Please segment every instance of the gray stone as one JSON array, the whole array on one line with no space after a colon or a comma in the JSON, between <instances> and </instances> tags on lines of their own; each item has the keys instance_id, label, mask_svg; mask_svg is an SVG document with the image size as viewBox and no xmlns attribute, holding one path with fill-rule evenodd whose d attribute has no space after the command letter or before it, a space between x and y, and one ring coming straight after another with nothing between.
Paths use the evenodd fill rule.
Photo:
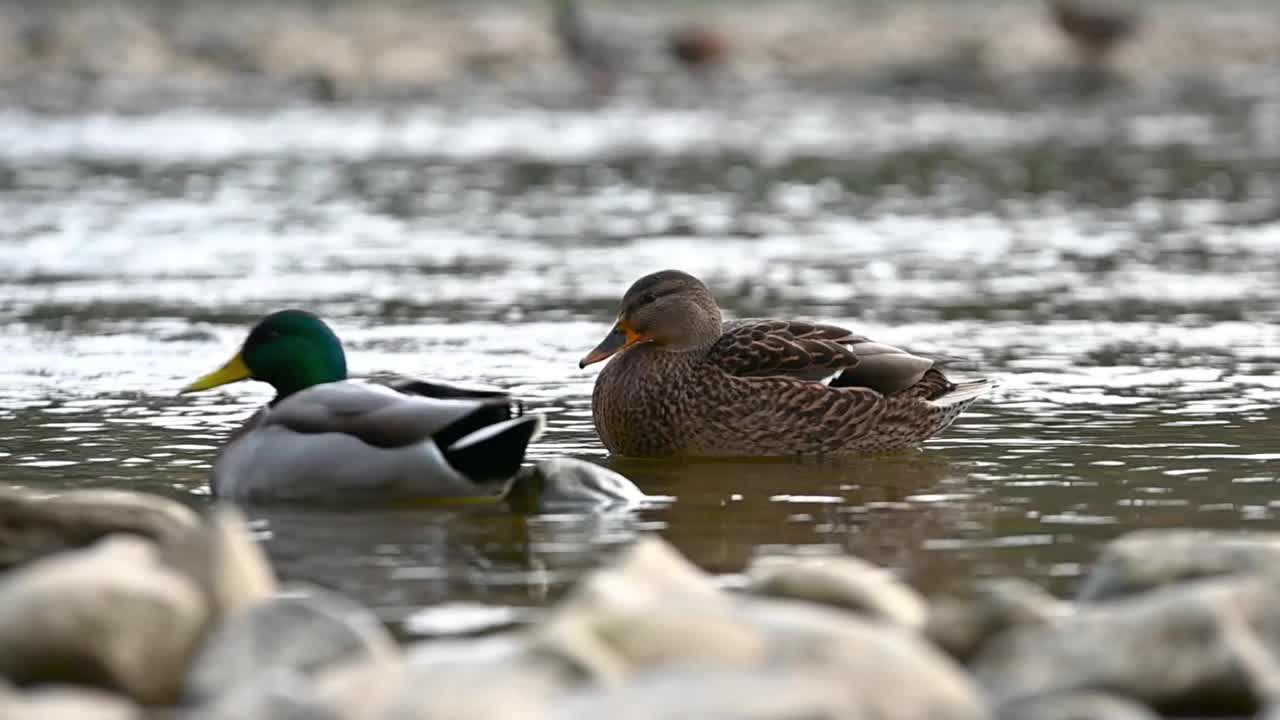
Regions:
<instances>
[{"instance_id":1,"label":"gray stone","mask_svg":"<svg viewBox=\"0 0 1280 720\"><path fill-rule=\"evenodd\" d=\"M653 718L708 718L746 720L782 718L876 720L927 718L934 720L977 720L991 716L977 688L959 667L910 631L881 623L873 623L848 613L806 603L763 601L740 605L739 620L757 626L768 642L765 658L752 665L710 664L703 658L646 666L627 683L609 684L560 703L552 717L558 720Z\"/></svg>"},{"instance_id":2,"label":"gray stone","mask_svg":"<svg viewBox=\"0 0 1280 720\"><path fill-rule=\"evenodd\" d=\"M142 703L163 703L176 699L189 657L205 631L209 613L201 592L186 578L159 564L154 546L148 540L116 535L87 549L68 552L27 565L0 579L0 673L18 682L68 682L97 685L119 691Z\"/></svg>"},{"instance_id":3,"label":"gray stone","mask_svg":"<svg viewBox=\"0 0 1280 720\"><path fill-rule=\"evenodd\" d=\"M618 681L644 670L675 663L697 663L742 666L754 666L764 663L768 650L762 634L748 622L718 609L678 603L666 606L639 610L621 609L617 612L578 613L560 617L544 629L542 636L564 657L601 681Z\"/></svg>"},{"instance_id":4,"label":"gray stone","mask_svg":"<svg viewBox=\"0 0 1280 720\"><path fill-rule=\"evenodd\" d=\"M164 561L192 578L204 592L217 622L270 598L278 590L275 576L261 548L251 535L243 515L231 505L220 505L212 510L198 527L174 537L161 548Z\"/></svg>"},{"instance_id":5,"label":"gray stone","mask_svg":"<svg viewBox=\"0 0 1280 720\"><path fill-rule=\"evenodd\" d=\"M1072 606L1055 598L1038 585L1026 580L1013 578L979 580L975 582L968 598L942 597L933 602L924 632L927 637L954 657L964 662L973 657L989 639L1009 628L1024 625L1048 625L1068 616L1073 612Z\"/></svg>"},{"instance_id":6,"label":"gray stone","mask_svg":"<svg viewBox=\"0 0 1280 720\"><path fill-rule=\"evenodd\" d=\"M1017 627L990 640L972 663L980 681L1001 703L1040 694L1083 689L1107 690L1132 697L1162 711L1181 713L1249 713L1276 695L1280 680L1273 658L1280 647L1280 577L1241 576L1188 583L1107 603L1082 607L1074 615L1049 626Z\"/></svg>"},{"instance_id":7,"label":"gray stone","mask_svg":"<svg viewBox=\"0 0 1280 720\"><path fill-rule=\"evenodd\" d=\"M216 697L198 706L176 714L174 720L347 720L339 710L317 695L311 680L293 668L275 667L265 669L254 677L235 686L225 688Z\"/></svg>"},{"instance_id":8,"label":"gray stone","mask_svg":"<svg viewBox=\"0 0 1280 720\"><path fill-rule=\"evenodd\" d=\"M508 663L489 666L476 665L436 666L429 671L417 670L409 674L396 701L379 720L471 720L475 718L490 720L522 720L548 717L551 701L562 694L565 686L561 668L551 663L533 662L527 665Z\"/></svg>"},{"instance_id":9,"label":"gray stone","mask_svg":"<svg viewBox=\"0 0 1280 720\"><path fill-rule=\"evenodd\" d=\"M162 542L198 526L199 519L189 508L177 502L154 495L115 490L72 490L54 493L42 493L0 484L0 569L12 567L68 549L87 546L108 535L116 533L134 534Z\"/></svg>"},{"instance_id":10,"label":"gray stone","mask_svg":"<svg viewBox=\"0 0 1280 720\"><path fill-rule=\"evenodd\" d=\"M1082 586L1077 599L1084 602L1106 600L1192 579L1231 574L1280 571L1280 533L1219 531L1174 529L1153 529L1131 532L1107 544Z\"/></svg>"},{"instance_id":11,"label":"gray stone","mask_svg":"<svg viewBox=\"0 0 1280 720\"><path fill-rule=\"evenodd\" d=\"M870 718L913 718L909 715L879 716L864 714L864 708L848 690L842 677L827 669L798 668L770 669L740 669L697 667L672 667L645 674L632 683L617 687L606 687L571 698L557 705L549 717L553 720L684 720L692 719L739 720L862 720Z\"/></svg>"},{"instance_id":12,"label":"gray stone","mask_svg":"<svg viewBox=\"0 0 1280 720\"><path fill-rule=\"evenodd\" d=\"M714 579L688 561L667 542L655 536L644 536L623 551L613 563L586 576L555 610L561 612L620 607L643 608L660 606L674 600L695 603L729 603L730 598L722 592Z\"/></svg>"},{"instance_id":13,"label":"gray stone","mask_svg":"<svg viewBox=\"0 0 1280 720\"><path fill-rule=\"evenodd\" d=\"M924 626L928 609L923 599L913 590L900 582L887 571L855 557L833 557L764 556L753 561L747 571L748 589L756 594L804 600L854 610L872 619L882 620L917 631Z\"/></svg>"},{"instance_id":14,"label":"gray stone","mask_svg":"<svg viewBox=\"0 0 1280 720\"><path fill-rule=\"evenodd\" d=\"M997 713L998 720L1159 720L1159 716L1147 706L1121 696L1100 692L1081 691L1056 693L1028 698L1002 706Z\"/></svg>"},{"instance_id":15,"label":"gray stone","mask_svg":"<svg viewBox=\"0 0 1280 720\"><path fill-rule=\"evenodd\" d=\"M613 566L588 574L544 622L531 630L534 647L562 658L601 681L617 681L655 663L675 661L690 653L705 660L754 663L762 654L762 645L751 628L727 615L732 603L709 576L690 564L664 541L645 537L626 550Z\"/></svg>"},{"instance_id":16,"label":"gray stone","mask_svg":"<svg viewBox=\"0 0 1280 720\"><path fill-rule=\"evenodd\" d=\"M385 720L394 712L397 701L407 689L418 690L417 686L407 686L404 666L396 659L361 657L356 659L332 665L319 672L314 679L315 697L326 706L335 709L342 720Z\"/></svg>"},{"instance_id":17,"label":"gray stone","mask_svg":"<svg viewBox=\"0 0 1280 720\"><path fill-rule=\"evenodd\" d=\"M292 669L312 679L325 670L357 662L382 663L389 666L397 662L398 652L394 640L376 617L368 610L341 596L316 588L296 586L265 602L253 606L231 618L213 632L200 649L189 670L184 695L189 701L204 702L213 700L227 689L250 683L260 674L276 668Z\"/></svg>"},{"instance_id":18,"label":"gray stone","mask_svg":"<svg viewBox=\"0 0 1280 720\"><path fill-rule=\"evenodd\" d=\"M120 696L98 690L69 686L49 686L22 693L13 692L0 695L0 720L143 720L144 715L142 708Z\"/></svg>"},{"instance_id":19,"label":"gray stone","mask_svg":"<svg viewBox=\"0 0 1280 720\"><path fill-rule=\"evenodd\" d=\"M961 668L916 633L892 624L870 621L857 614L815 603L730 595L659 540L645 540L623 556L617 566L590 574L547 622L531 630L531 646L559 658L606 685L616 686L675 667L714 668L732 674L759 671L787 672L797 668L841 678L835 685L847 694L836 707L851 708L865 718L929 717L938 720L968 720L990 716L978 689ZM904 687L905 693L886 692L893 687ZM912 679L909 687L902 685L904 676Z\"/></svg>"},{"instance_id":20,"label":"gray stone","mask_svg":"<svg viewBox=\"0 0 1280 720\"><path fill-rule=\"evenodd\" d=\"M863 718L930 718L934 720L957 720L990 717L989 709L977 686L957 663L936 649L919 634L893 625L869 621L853 614L810 603L746 598L735 611L763 633L768 647L767 667L782 669L801 667L834 672Z\"/></svg>"},{"instance_id":21,"label":"gray stone","mask_svg":"<svg viewBox=\"0 0 1280 720\"><path fill-rule=\"evenodd\" d=\"M508 502L518 510L529 511L579 510L634 507L648 498L637 486L624 476L594 463L573 458L555 458L535 461L531 466L523 468L514 481L507 495Z\"/></svg>"},{"instance_id":22,"label":"gray stone","mask_svg":"<svg viewBox=\"0 0 1280 720\"><path fill-rule=\"evenodd\" d=\"M472 718L546 718L552 701L584 683L586 677L575 667L556 655L538 650L527 632L508 632L482 638L438 640L416 643L405 650L408 680L386 720L468 720Z\"/></svg>"}]
</instances>

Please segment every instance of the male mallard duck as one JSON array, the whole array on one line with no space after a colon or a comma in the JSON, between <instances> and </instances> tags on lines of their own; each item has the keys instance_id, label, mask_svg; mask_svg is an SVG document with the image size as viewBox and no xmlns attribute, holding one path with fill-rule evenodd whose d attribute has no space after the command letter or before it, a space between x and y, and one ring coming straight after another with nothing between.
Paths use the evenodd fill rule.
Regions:
<instances>
[{"instance_id":1,"label":"male mallard duck","mask_svg":"<svg viewBox=\"0 0 1280 720\"><path fill-rule=\"evenodd\" d=\"M501 391L473 390L409 379L378 385L348 381L345 354L337 335L317 316L301 310L283 310L260 319L237 354L221 368L183 388L182 393L199 391L246 379L262 380L275 388L277 396L234 433L216 459L211 476L212 493L223 498L296 499L314 498L384 500L497 496L519 469L528 443L541 432L543 416L515 413L509 396Z\"/></svg>"},{"instance_id":2,"label":"male mallard duck","mask_svg":"<svg viewBox=\"0 0 1280 720\"><path fill-rule=\"evenodd\" d=\"M592 400L594 424L605 446L613 453L636 457L844 454L895 450L913 446L947 428L965 408L995 385L989 380L953 384L936 367L951 358L911 353L872 341L836 326L797 321L758 319L722 322L720 309L707 287L694 276L668 269L639 279L625 294L617 322L606 338L580 362L580 368L616 355L597 378Z\"/></svg>"},{"instance_id":3,"label":"male mallard duck","mask_svg":"<svg viewBox=\"0 0 1280 720\"><path fill-rule=\"evenodd\" d=\"M1136 8L1130 3L1094 0L1049 0L1053 17L1060 30L1068 36L1076 46L1083 60L1090 65L1100 65L1118 44L1134 35L1138 27L1139 16Z\"/></svg>"}]
</instances>

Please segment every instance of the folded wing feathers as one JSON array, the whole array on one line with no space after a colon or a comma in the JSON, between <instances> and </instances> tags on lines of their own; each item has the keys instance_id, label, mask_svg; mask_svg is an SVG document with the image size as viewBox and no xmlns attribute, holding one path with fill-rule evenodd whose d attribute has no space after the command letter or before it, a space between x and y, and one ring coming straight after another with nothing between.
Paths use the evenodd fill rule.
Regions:
<instances>
[{"instance_id":1,"label":"folded wing feathers","mask_svg":"<svg viewBox=\"0 0 1280 720\"><path fill-rule=\"evenodd\" d=\"M711 351L712 360L728 373L739 376L787 375L817 381L836 371L857 365L857 359L848 344L858 339L844 329L833 326L781 320L755 320L730 323Z\"/></svg>"},{"instance_id":2,"label":"folded wing feathers","mask_svg":"<svg viewBox=\"0 0 1280 720\"><path fill-rule=\"evenodd\" d=\"M722 336L712 348L711 357L725 372L742 377L780 375L827 384L833 387L867 387L884 394L899 392L920 381L926 372L934 367L962 361L956 357L942 354L912 353L893 346L875 342L837 326L809 322L766 319L729 321L724 324Z\"/></svg>"},{"instance_id":3,"label":"folded wing feathers","mask_svg":"<svg viewBox=\"0 0 1280 720\"><path fill-rule=\"evenodd\" d=\"M512 417L510 400L504 394L468 399L448 399L404 394L386 386L349 382L341 382L315 386L287 398L271 409L269 421L300 433L317 433L336 432L356 437L372 446L386 448L406 446L433 437L447 444L481 428Z\"/></svg>"}]
</instances>

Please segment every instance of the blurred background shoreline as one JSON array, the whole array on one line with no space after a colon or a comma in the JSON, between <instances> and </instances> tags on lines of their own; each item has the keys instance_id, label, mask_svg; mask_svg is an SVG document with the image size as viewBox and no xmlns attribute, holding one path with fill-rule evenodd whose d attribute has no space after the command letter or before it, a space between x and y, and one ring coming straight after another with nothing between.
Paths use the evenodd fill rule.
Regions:
<instances>
[{"instance_id":1,"label":"blurred background shoreline","mask_svg":"<svg viewBox=\"0 0 1280 720\"><path fill-rule=\"evenodd\" d=\"M0 1L0 102L53 111L93 105L124 111L197 103L237 106L280 105L282 101L351 102L442 101L454 96L493 92L552 103L564 85L564 58L553 28L552 2L344 2L300 0L261 3L239 0L216 2L137 0L34 2ZM691 25L711 29L726 40L725 61L715 68L719 90L779 80L845 90L920 91L964 96L975 102L1037 102L1043 91L1062 85L1062 70L1073 63L1071 44L1050 19L1044 4L1030 0L968 0L737 2L603 2L579 4L583 15L602 32L644 37ZM1141 28L1108 58L1108 67L1126 80L1125 91L1153 95L1229 92L1244 85L1275 94L1275 83L1247 83L1251 72L1271 72L1280 61L1280 10L1265 0L1230 0L1207 5L1193 0L1141 3ZM674 96L685 101L708 90L705 83ZM667 75L661 64L637 75Z\"/></svg>"}]
</instances>

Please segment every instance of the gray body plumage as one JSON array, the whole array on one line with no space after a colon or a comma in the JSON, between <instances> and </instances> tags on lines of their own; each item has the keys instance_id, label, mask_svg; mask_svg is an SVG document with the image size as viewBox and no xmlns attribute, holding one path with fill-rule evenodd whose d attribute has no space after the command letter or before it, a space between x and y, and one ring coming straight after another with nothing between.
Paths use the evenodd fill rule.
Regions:
<instances>
[{"instance_id":1,"label":"gray body plumage","mask_svg":"<svg viewBox=\"0 0 1280 720\"><path fill-rule=\"evenodd\" d=\"M345 381L312 386L262 409L232 436L213 464L212 488L217 497L263 500L335 499L346 501L476 497L501 494L507 479L486 477L476 480L450 462L450 454L481 443L494 443L494 452L514 453L513 457L499 458L514 470L522 459L525 444L542 429L541 415L512 416L509 400L501 393L480 393L445 399L412 394L381 385ZM511 432L508 444L495 443Z\"/></svg>"}]
</instances>

